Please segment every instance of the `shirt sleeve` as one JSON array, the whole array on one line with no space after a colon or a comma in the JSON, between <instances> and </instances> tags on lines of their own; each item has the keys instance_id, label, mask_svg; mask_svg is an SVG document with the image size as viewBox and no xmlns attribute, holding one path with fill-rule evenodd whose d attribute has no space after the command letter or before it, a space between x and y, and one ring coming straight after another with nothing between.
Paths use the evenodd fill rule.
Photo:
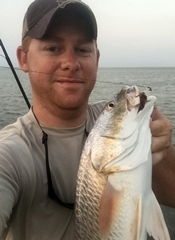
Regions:
<instances>
[{"instance_id":1,"label":"shirt sleeve","mask_svg":"<svg viewBox=\"0 0 175 240\"><path fill-rule=\"evenodd\" d=\"M86 131L87 129L89 133L90 131L93 127L95 122L104 108L107 103L107 101L102 101L100 102L99 102L91 104L88 105L88 111L87 118Z\"/></svg>"},{"instance_id":2,"label":"shirt sleeve","mask_svg":"<svg viewBox=\"0 0 175 240\"><path fill-rule=\"evenodd\" d=\"M15 142L8 141L8 143L5 141L1 141L0 144L0 237L1 237L4 231L7 226L7 223L9 219L12 212L12 210L16 203L18 199L19 191L19 175L17 169L17 164L15 163L15 159L18 159L20 156L20 152L16 150L17 151L14 151L15 147Z\"/></svg>"}]
</instances>

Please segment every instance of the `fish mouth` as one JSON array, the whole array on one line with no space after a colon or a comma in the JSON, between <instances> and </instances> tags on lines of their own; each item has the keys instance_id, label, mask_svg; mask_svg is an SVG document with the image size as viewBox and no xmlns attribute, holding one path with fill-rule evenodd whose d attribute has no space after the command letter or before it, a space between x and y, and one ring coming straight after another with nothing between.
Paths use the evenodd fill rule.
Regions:
<instances>
[{"instance_id":1,"label":"fish mouth","mask_svg":"<svg viewBox=\"0 0 175 240\"><path fill-rule=\"evenodd\" d=\"M137 107L138 107L138 112L142 110L145 106L146 103L148 99L147 96L144 91L142 92L140 92L137 86L128 87L128 85L125 89L125 94L127 102L127 110L130 111L134 108Z\"/></svg>"}]
</instances>

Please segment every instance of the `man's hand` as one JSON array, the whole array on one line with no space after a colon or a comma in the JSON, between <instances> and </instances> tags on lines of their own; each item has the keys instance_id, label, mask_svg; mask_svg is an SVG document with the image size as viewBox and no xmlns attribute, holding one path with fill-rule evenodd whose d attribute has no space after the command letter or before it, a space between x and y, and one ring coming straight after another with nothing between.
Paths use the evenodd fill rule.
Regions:
<instances>
[{"instance_id":1,"label":"man's hand","mask_svg":"<svg viewBox=\"0 0 175 240\"><path fill-rule=\"evenodd\" d=\"M153 160L153 165L154 165L161 161L167 154L168 150L171 145L172 135L172 126L170 122L163 114L158 111L156 107L155 107L152 114L152 120L150 126L152 134L152 150L153 156L152 154Z\"/></svg>"}]
</instances>

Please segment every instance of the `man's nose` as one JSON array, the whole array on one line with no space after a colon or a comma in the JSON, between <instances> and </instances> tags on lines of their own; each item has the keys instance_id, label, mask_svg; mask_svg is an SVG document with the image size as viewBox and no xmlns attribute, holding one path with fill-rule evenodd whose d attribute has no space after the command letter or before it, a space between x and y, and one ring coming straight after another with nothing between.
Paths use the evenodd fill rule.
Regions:
<instances>
[{"instance_id":1,"label":"man's nose","mask_svg":"<svg viewBox=\"0 0 175 240\"><path fill-rule=\"evenodd\" d=\"M61 69L65 71L66 70L74 71L78 71L80 68L80 63L77 55L76 52L72 51L67 51L62 55L61 68Z\"/></svg>"}]
</instances>

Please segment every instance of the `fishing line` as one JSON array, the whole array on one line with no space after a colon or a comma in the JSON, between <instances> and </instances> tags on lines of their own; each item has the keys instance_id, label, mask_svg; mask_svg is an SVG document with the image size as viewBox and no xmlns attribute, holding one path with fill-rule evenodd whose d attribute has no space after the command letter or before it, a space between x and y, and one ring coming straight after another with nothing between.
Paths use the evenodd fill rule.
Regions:
<instances>
[{"instance_id":1,"label":"fishing line","mask_svg":"<svg viewBox=\"0 0 175 240\"><path fill-rule=\"evenodd\" d=\"M1 39L0 40L0 45L5 55L6 56L4 56L0 54L1 57L5 58L8 64L9 65L14 76L20 89L23 96L29 109L30 109L31 106L27 97L22 86L18 77L12 64L10 59L4 46ZM110 81L103 81L98 79L98 75L97 74L97 79L80 78L76 78L77 80L81 80L96 81L96 84L100 83L121 85L126 85L128 84L119 83L121 84ZM45 72L36 71L32 70L29 70L29 72L37 73L41 74L50 75L56 76L61 78L65 78L65 76L62 76L58 74L53 74ZM145 86L146 85L141 85L137 84L138 87L144 87L148 89L144 91L152 91L151 87Z\"/></svg>"},{"instance_id":2,"label":"fishing line","mask_svg":"<svg viewBox=\"0 0 175 240\"><path fill-rule=\"evenodd\" d=\"M18 77L16 73L12 63L3 44L2 40L0 38L0 45L3 51L5 56L1 55L0 56L4 57L6 60L14 76L19 87L21 92L28 107L30 109L31 106L29 101L22 86Z\"/></svg>"},{"instance_id":3,"label":"fishing line","mask_svg":"<svg viewBox=\"0 0 175 240\"><path fill-rule=\"evenodd\" d=\"M28 71L32 73L37 73L46 75L55 76L61 79L61 78L65 79L63 78L67 78L67 76L64 76L60 74L52 73L54 74L50 73L37 71L31 70ZM82 80L94 81L97 79L84 78L70 77L70 81L71 79Z\"/></svg>"},{"instance_id":4,"label":"fishing line","mask_svg":"<svg viewBox=\"0 0 175 240\"><path fill-rule=\"evenodd\" d=\"M119 85L126 85L128 84L121 83L117 83L110 81L103 81L98 79L99 75L98 74L96 79L84 78L74 78L77 80L85 80L92 81L96 81L96 83L100 82L101 83L109 83ZM65 76L63 76L59 74L43 72L31 70L29 70L29 72L43 74L52 76L56 76L60 78L60 81L62 77L63 79L67 77ZM146 91L151 92L152 90L152 88L148 86L144 85L137 84L137 88L138 87L146 88L146 90L140 92L146 92L144 91L148 92ZM71 81L71 76L70 79Z\"/></svg>"},{"instance_id":5,"label":"fishing line","mask_svg":"<svg viewBox=\"0 0 175 240\"><path fill-rule=\"evenodd\" d=\"M1 53L0 56L6 59L5 56L4 57Z\"/></svg>"},{"instance_id":6,"label":"fishing line","mask_svg":"<svg viewBox=\"0 0 175 240\"><path fill-rule=\"evenodd\" d=\"M121 85L121 84L110 81L103 81L98 79L99 75L98 74L96 79L84 78L77 78L75 77L76 80L85 80L92 81L96 81L96 83L100 82L101 83L112 84ZM46 75L55 76L59 77L61 81L61 78L66 78L66 76L63 76L59 74L53 74L45 72L36 71L32 70L29 70L29 72L33 73L37 73Z\"/></svg>"}]
</instances>

